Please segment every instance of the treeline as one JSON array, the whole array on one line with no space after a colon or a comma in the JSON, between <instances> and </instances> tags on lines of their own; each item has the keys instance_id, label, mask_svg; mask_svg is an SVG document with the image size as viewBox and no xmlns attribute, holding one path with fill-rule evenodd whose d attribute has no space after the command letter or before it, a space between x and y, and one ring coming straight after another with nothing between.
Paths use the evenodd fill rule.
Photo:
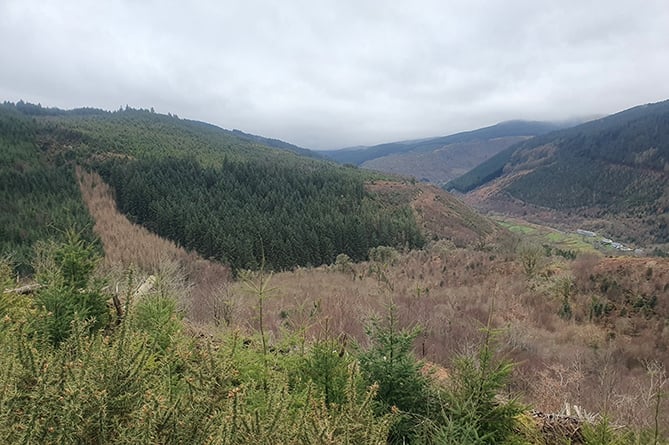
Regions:
<instances>
[{"instance_id":1,"label":"treeline","mask_svg":"<svg viewBox=\"0 0 669 445\"><path fill-rule=\"evenodd\" d=\"M48 114L38 114L42 109L32 105L30 113L37 117L40 126L43 130L40 135L44 146L56 148L66 146L70 147L70 151L76 152L79 159L84 159L94 154L101 156L126 156L159 159L167 156L174 157L193 156L205 164L216 164L225 156L239 160L262 159L271 159L277 162L305 163L309 161L287 149L288 144L273 143L272 148L260 137L242 137L236 132L227 130L207 123L180 118L176 115L155 113L149 110L135 109L128 107L112 112L90 109L81 109L66 111L59 110Z\"/></svg>"},{"instance_id":2,"label":"treeline","mask_svg":"<svg viewBox=\"0 0 669 445\"><path fill-rule=\"evenodd\" d=\"M412 248L422 246L424 241L411 210L405 206L384 207L365 191L362 179L357 173L325 166L318 168L298 168L266 162L237 162L224 159L219 166L203 166L193 158L182 159L167 158L156 161L107 161L98 167L101 174L116 191L116 198L120 209L151 230L207 257L212 257L229 264L235 269L256 269L264 262L271 269L289 269L299 265L317 265L333 262L337 254L345 253L355 260L365 259L370 248L381 245Z\"/></svg>"},{"instance_id":3,"label":"treeline","mask_svg":"<svg viewBox=\"0 0 669 445\"><path fill-rule=\"evenodd\" d=\"M446 190L454 190L462 193L466 193L502 175L504 171L504 168L517 148L517 144L510 147L498 153L477 166L465 174L447 183L443 188Z\"/></svg>"}]
</instances>

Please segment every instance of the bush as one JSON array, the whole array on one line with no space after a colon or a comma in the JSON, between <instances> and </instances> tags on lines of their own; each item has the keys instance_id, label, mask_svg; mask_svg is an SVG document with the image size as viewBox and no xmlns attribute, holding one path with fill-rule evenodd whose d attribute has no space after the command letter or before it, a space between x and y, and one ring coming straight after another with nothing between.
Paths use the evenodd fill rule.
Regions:
<instances>
[{"instance_id":1,"label":"bush","mask_svg":"<svg viewBox=\"0 0 669 445\"><path fill-rule=\"evenodd\" d=\"M380 246L369 249L369 259L375 262L388 265L394 265L399 257L399 253L393 247L385 246Z\"/></svg>"},{"instance_id":2,"label":"bush","mask_svg":"<svg viewBox=\"0 0 669 445\"><path fill-rule=\"evenodd\" d=\"M106 302L107 298L102 292L102 283L92 281L92 274L99 259L94 245L83 240L77 232L71 230L66 233L66 240L58 244L53 242L39 245L37 251L36 277L42 286L35 294L35 304L43 311L34 321L35 330L53 344L58 345L70 335L72 321L76 319L87 321L86 325L91 332L96 331L106 326L110 319L109 309Z\"/></svg>"},{"instance_id":3,"label":"bush","mask_svg":"<svg viewBox=\"0 0 669 445\"><path fill-rule=\"evenodd\" d=\"M12 277L13 273L13 268L9 259L0 259L0 329L10 326L10 321L26 321L34 316L31 310L32 306L32 301L28 296L15 292L5 292L16 287Z\"/></svg>"},{"instance_id":4,"label":"bush","mask_svg":"<svg viewBox=\"0 0 669 445\"><path fill-rule=\"evenodd\" d=\"M352 274L355 279L355 271L353 267L352 261L350 257L344 253L340 253L335 260L335 269L342 273L348 274Z\"/></svg>"},{"instance_id":5,"label":"bush","mask_svg":"<svg viewBox=\"0 0 669 445\"><path fill-rule=\"evenodd\" d=\"M656 436L654 431L635 431L627 428L623 428L611 424L607 418L604 418L595 423L585 423L582 430L583 434L584 444L589 445L665 445L669 444L666 440Z\"/></svg>"},{"instance_id":6,"label":"bush","mask_svg":"<svg viewBox=\"0 0 669 445\"><path fill-rule=\"evenodd\" d=\"M518 248L517 253L523 267L525 273L528 278L534 277L537 272L539 266L539 262L543 254L541 247L535 244L529 243L523 243Z\"/></svg>"},{"instance_id":7,"label":"bush","mask_svg":"<svg viewBox=\"0 0 669 445\"><path fill-rule=\"evenodd\" d=\"M400 411L400 420L392 427L389 439L389 443L403 443L410 442L418 436L423 419L429 412L430 401L428 380L421 372L422 365L411 353L413 342L419 333L418 329L408 330L401 330L398 326L395 306L390 306L387 318L383 321L373 319L367 329L367 334L371 343L370 348L360 354L359 361L363 377L367 385L378 384L377 414L381 415L393 411Z\"/></svg>"},{"instance_id":8,"label":"bush","mask_svg":"<svg viewBox=\"0 0 669 445\"><path fill-rule=\"evenodd\" d=\"M145 333L150 337L155 348L160 351L165 352L172 342L178 332L182 329L181 318L177 310L177 302L173 297L157 294L150 294L143 297L135 303L133 310L132 317L133 327L138 330Z\"/></svg>"},{"instance_id":9,"label":"bush","mask_svg":"<svg viewBox=\"0 0 669 445\"><path fill-rule=\"evenodd\" d=\"M311 383L291 385L285 373L283 359L290 360L290 354L276 356L276 362L269 368L265 387L246 378L246 364L262 361L262 350L251 347L233 351L239 343L235 334L214 340L187 341L182 333L174 334L173 346L163 353L153 349L148 334L132 329L131 314L113 331L104 336L101 332L90 334L87 325L75 319L69 336L56 347L25 334L12 339L7 331L0 331L0 433L4 443L72 444L205 443L229 444L274 443L296 444L315 443L379 445L385 443L394 414L376 416L373 409L376 386L359 392L356 366L349 367L341 403L328 405Z\"/></svg>"},{"instance_id":10,"label":"bush","mask_svg":"<svg viewBox=\"0 0 669 445\"><path fill-rule=\"evenodd\" d=\"M320 391L323 395L325 402L328 406L332 404L342 404L345 400L347 395L346 393L349 377L349 368L354 365L351 358L346 352L346 343L344 339L334 339L330 338L324 340L316 341L309 350L304 366L304 371L305 375Z\"/></svg>"},{"instance_id":11,"label":"bush","mask_svg":"<svg viewBox=\"0 0 669 445\"><path fill-rule=\"evenodd\" d=\"M515 435L517 428L516 418L525 410L515 399L506 399L500 396L508 382L514 366L509 362L495 359L493 349L493 331L487 327L483 341L476 354L461 354L454 359L450 385L445 394L441 423L435 437L439 444L455 444L486 445L510 443L521 439Z\"/></svg>"}]
</instances>

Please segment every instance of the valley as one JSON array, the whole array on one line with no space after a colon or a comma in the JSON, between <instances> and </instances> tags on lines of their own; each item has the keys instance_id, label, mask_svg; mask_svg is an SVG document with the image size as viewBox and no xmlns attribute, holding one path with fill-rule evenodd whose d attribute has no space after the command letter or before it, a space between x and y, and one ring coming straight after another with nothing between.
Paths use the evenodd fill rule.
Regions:
<instances>
[{"instance_id":1,"label":"valley","mask_svg":"<svg viewBox=\"0 0 669 445\"><path fill-rule=\"evenodd\" d=\"M387 143L369 147L361 147L324 151L325 155L339 163L356 165L367 169L416 178L421 181L428 181L440 186L462 175L499 152L520 141L561 128L567 124L516 120L501 123L488 127L446 136Z\"/></svg>"},{"instance_id":2,"label":"valley","mask_svg":"<svg viewBox=\"0 0 669 445\"><path fill-rule=\"evenodd\" d=\"M516 124L485 129L498 153L481 155L480 131L449 139L412 141L424 147L425 163L415 167L425 176L451 174L437 166L432 173L424 169L439 150L471 150L473 170L449 183L458 195L414 178L335 164L291 144L145 110L61 110L5 103L0 109L0 143L3 222L1 235L0 366L4 391L0 396L0 430L9 438L48 443L188 443L298 443L322 443L433 443L444 437L467 444L471 434L488 434L493 443L658 443L668 432L669 259L661 257L665 174L663 168L665 103L553 134L545 124ZM404 165L411 149L359 161L363 168L385 159ZM539 412L576 424L576 430L555 430ZM648 138L631 136L648 128L649 119L659 128ZM639 138L653 148L623 150ZM16 290L26 284L39 284L31 294ZM431 176L437 184L455 176ZM618 442L597 442L604 433ZM522 136L499 135L520 128ZM599 144L605 133L609 152Z\"/></svg>"},{"instance_id":3,"label":"valley","mask_svg":"<svg viewBox=\"0 0 669 445\"><path fill-rule=\"evenodd\" d=\"M592 414L607 405L607 414L621 424L645 425L652 416L652 403L638 390L653 387L648 366L668 360L664 346L669 340L663 321L669 313L666 281L669 277L669 261L655 258L605 257L579 235L557 237L554 230L507 220L500 223L517 235L513 237L489 221L487 239L479 234L445 240L442 233L423 250L407 252L392 251L362 263L339 261L335 264L272 274L268 279L263 322L270 344L282 344L288 332L300 332L307 338L330 338L345 335L350 343L367 344L366 323L375 317L383 317L390 306L395 308L399 327L421 326L414 348L418 358L449 368L449 359L475 345L490 316L498 329L500 353L518 364L509 390L522 393L524 401L544 412L561 412L566 404L575 405ZM161 241L147 232L130 237L123 232L139 229L113 209L106 186L91 175L81 175L82 190L89 208L107 208L93 213L99 223L116 219L114 226L95 226L106 250L121 255L108 265L110 272L119 264L134 264L139 283L149 274L177 279L180 303L194 329L211 335L213 325L250 333L258 329L257 304L246 283L259 279L256 272L239 281L217 271L214 264L169 247L160 247ZM370 186L380 193L412 194L412 207L420 213L443 192L421 185L416 189L407 184L379 183ZM137 257L128 262L131 247L109 250L121 239L132 239ZM155 262L142 262L143 255L155 258Z\"/></svg>"},{"instance_id":4,"label":"valley","mask_svg":"<svg viewBox=\"0 0 669 445\"><path fill-rule=\"evenodd\" d=\"M669 445L669 8L666 1L410 1L202 1L193 2L0 0L0 299L0 445Z\"/></svg>"},{"instance_id":5,"label":"valley","mask_svg":"<svg viewBox=\"0 0 669 445\"><path fill-rule=\"evenodd\" d=\"M623 243L647 247L651 250L664 251L667 243L665 206L668 176L664 167L667 154L669 105L667 101L635 107L607 117L537 137L510 147L445 186L448 189L466 193L465 201L482 210L509 214L562 227L567 224L602 233Z\"/></svg>"},{"instance_id":6,"label":"valley","mask_svg":"<svg viewBox=\"0 0 669 445\"><path fill-rule=\"evenodd\" d=\"M365 161L359 165L363 168L412 177L425 182L430 182L437 185L443 185L467 172L500 151L526 138L521 136L501 137L483 141L475 141L449 144L432 151L426 151L392 154Z\"/></svg>"}]
</instances>

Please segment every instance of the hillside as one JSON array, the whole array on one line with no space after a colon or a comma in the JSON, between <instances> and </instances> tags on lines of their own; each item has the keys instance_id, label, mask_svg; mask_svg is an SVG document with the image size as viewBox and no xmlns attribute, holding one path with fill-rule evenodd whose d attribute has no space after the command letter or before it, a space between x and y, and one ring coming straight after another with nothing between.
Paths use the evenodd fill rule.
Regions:
<instances>
[{"instance_id":1,"label":"hillside","mask_svg":"<svg viewBox=\"0 0 669 445\"><path fill-rule=\"evenodd\" d=\"M442 185L455 178L465 173L484 161L513 144L526 139L526 136L510 136L490 139L486 139L464 142L447 144L433 150L425 151L412 151L387 155L376 158L363 162L360 166L367 169L413 177L420 180Z\"/></svg>"},{"instance_id":2,"label":"hillside","mask_svg":"<svg viewBox=\"0 0 669 445\"><path fill-rule=\"evenodd\" d=\"M4 163L2 168L3 218L2 254L14 252L16 264L28 271L34 242L73 227L92 240L92 222L83 205L74 174L76 164L100 174L113 189L118 208L133 221L187 249L229 265L235 270L261 267L282 270L301 265L332 263L338 254L345 253L355 260L365 259L370 248L381 245L409 248L423 246L424 238L409 200L384 201L364 184L381 177L373 173L300 156L288 151L271 148L212 125L130 108L113 112L92 109L60 110L20 103L15 105L5 103L0 109Z\"/></svg>"},{"instance_id":3,"label":"hillside","mask_svg":"<svg viewBox=\"0 0 669 445\"><path fill-rule=\"evenodd\" d=\"M511 146L456 180L450 182L445 188L469 193L469 201L483 207L532 214L547 210L591 221L592 227L607 230L611 235L627 240L646 243L666 243L669 239L669 174L669 101L636 107L605 118L551 133Z\"/></svg>"},{"instance_id":4,"label":"hillside","mask_svg":"<svg viewBox=\"0 0 669 445\"><path fill-rule=\"evenodd\" d=\"M454 197L435 186L429 184L381 180L369 183L366 187L376 195L387 205L396 205L400 202L408 202L415 214L422 231L427 237L433 240L447 240L460 247L469 246L483 242L493 240L500 242L507 239L509 234L498 225L488 218L484 218L470 207Z\"/></svg>"},{"instance_id":5,"label":"hillside","mask_svg":"<svg viewBox=\"0 0 669 445\"><path fill-rule=\"evenodd\" d=\"M75 444L204 443L244 444L273 443L388 444L422 443L479 444L667 444L668 406L664 390L667 384L667 260L582 258L574 260L539 253L534 271L529 271L525 255L504 249L458 249L446 242L403 254L386 248L369 263L346 263L273 274L252 273L213 294L207 325L185 318L181 306L190 283L179 280L180 270L164 268L148 279L127 269L122 277L93 275L91 266L99 259L76 236L65 243L50 244L41 266L38 285L28 292L16 288L8 263L0 259L0 386L0 431L9 443ZM97 179L83 176L84 189L90 189Z\"/></svg>"},{"instance_id":6,"label":"hillside","mask_svg":"<svg viewBox=\"0 0 669 445\"><path fill-rule=\"evenodd\" d=\"M325 157L318 152L291 144L287 142L272 138L268 138L243 132L242 130L235 129L230 132L238 138L258 143L269 147L287 150L302 156L311 157L317 159L325 159Z\"/></svg>"},{"instance_id":7,"label":"hillside","mask_svg":"<svg viewBox=\"0 0 669 445\"><path fill-rule=\"evenodd\" d=\"M518 120L499 123L492 126L445 136L382 144L370 147L360 147L322 152L339 163L357 165L367 168L401 175L410 176L440 184L454 178L503 149L514 143L524 139L560 128L559 124Z\"/></svg>"},{"instance_id":8,"label":"hillside","mask_svg":"<svg viewBox=\"0 0 669 445\"><path fill-rule=\"evenodd\" d=\"M554 230L540 231L508 218L505 222L514 235L439 187L310 159L240 139L211 125L130 109L110 113L94 110L24 112L8 104L0 108L3 225L2 250L20 246L36 272L17 285L11 258L0 257L0 370L0 433L10 443L231 443L403 444L408 443L627 444L666 443L669 407L666 395L668 363L669 260L660 258L608 258Z\"/></svg>"},{"instance_id":9,"label":"hillside","mask_svg":"<svg viewBox=\"0 0 669 445\"><path fill-rule=\"evenodd\" d=\"M78 168L76 173L83 200L94 222L93 231L103 245L104 255L100 262L100 269L111 275L133 270L141 275L146 274L158 276L170 273L171 287L179 287L179 302L189 319L196 321L211 321L217 309L215 300L232 279L229 268L217 262L207 260L193 252L188 252L171 241L161 238L138 224L134 224L118 211L112 191L99 175Z\"/></svg>"},{"instance_id":10,"label":"hillside","mask_svg":"<svg viewBox=\"0 0 669 445\"><path fill-rule=\"evenodd\" d=\"M81 233L86 240L93 240L94 236L91 230L92 221L81 199L74 177L74 172L72 166L62 162L52 162L36 141L41 127L13 107L0 106L0 256L10 255L20 273L30 272L34 245L37 241L52 238L59 239L66 228L73 228Z\"/></svg>"}]
</instances>

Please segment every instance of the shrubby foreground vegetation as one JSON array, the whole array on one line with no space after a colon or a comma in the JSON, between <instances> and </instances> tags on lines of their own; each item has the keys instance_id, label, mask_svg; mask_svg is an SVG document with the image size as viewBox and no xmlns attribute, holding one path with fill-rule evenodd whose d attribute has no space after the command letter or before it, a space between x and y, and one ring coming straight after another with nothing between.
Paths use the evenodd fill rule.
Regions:
<instances>
[{"instance_id":1,"label":"shrubby foreground vegetation","mask_svg":"<svg viewBox=\"0 0 669 445\"><path fill-rule=\"evenodd\" d=\"M546 442L546 436L527 413L527 409L506 391L513 365L496 355L495 331L485 325L474 352L454 356L446 379L439 378L411 353L419 329L401 329L395 306L388 306L383 317L367 320L367 343L360 345L325 328L318 337L308 337L305 329L287 326L278 336L267 329L263 315L272 282L262 272L245 278L255 303L256 329L197 327L183 319L179 304L179 287L168 274L158 275L150 291L137 291L140 287L131 270L125 273L124 284L111 290L109 280L94 273L99 258L94 247L71 230L63 242L41 243L35 267L39 288L32 294L2 292L0 307L0 434L9 443L301 443L381 444L386 443L494 444L581 443L597 444L660 443L652 430L645 434L614 428L604 422L584 426L577 435L552 438L558 442ZM1 270L3 289L14 287L10 264L3 262ZM375 257L386 258L388 251L376 249Z\"/></svg>"}]
</instances>

